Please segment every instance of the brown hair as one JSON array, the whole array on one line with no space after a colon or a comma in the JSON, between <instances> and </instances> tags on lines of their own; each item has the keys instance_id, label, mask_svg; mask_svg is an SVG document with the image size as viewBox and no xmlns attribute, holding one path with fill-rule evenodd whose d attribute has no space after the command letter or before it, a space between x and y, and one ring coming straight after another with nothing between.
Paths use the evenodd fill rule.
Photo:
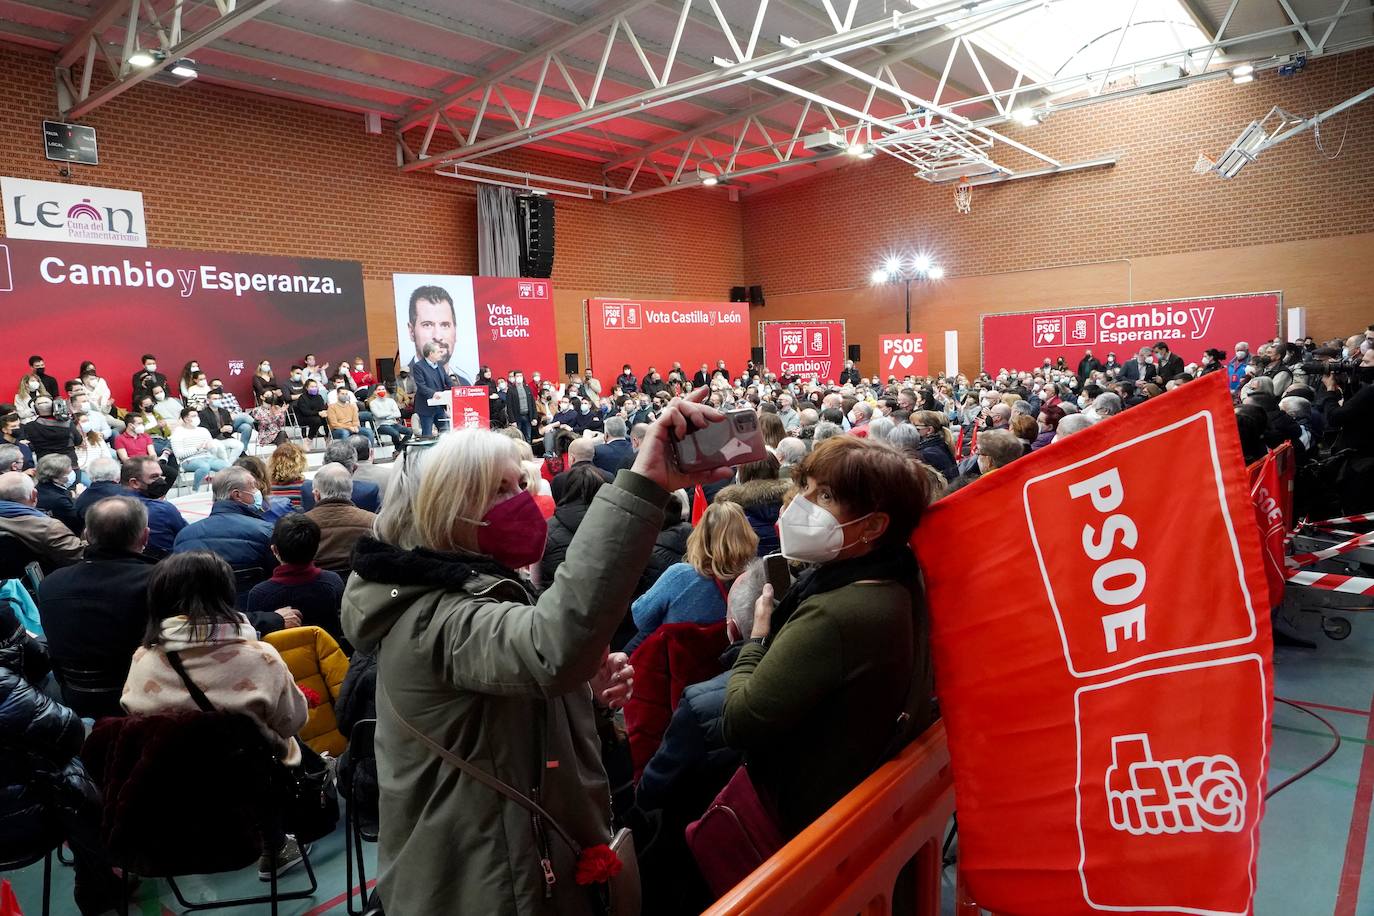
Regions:
<instances>
[{"instance_id":1,"label":"brown hair","mask_svg":"<svg viewBox=\"0 0 1374 916\"><path fill-rule=\"evenodd\" d=\"M834 499L858 516L879 512L889 515L889 525L879 544L906 542L929 502L929 482L898 450L884 443L851 436L838 436L823 441L793 470L793 480L798 490L805 490L811 480L830 489Z\"/></svg>"},{"instance_id":2,"label":"brown hair","mask_svg":"<svg viewBox=\"0 0 1374 916\"><path fill-rule=\"evenodd\" d=\"M266 504L271 495L270 480L266 464L258 456L244 455L235 460L234 466L248 470L254 478Z\"/></svg>"},{"instance_id":3,"label":"brown hair","mask_svg":"<svg viewBox=\"0 0 1374 916\"><path fill-rule=\"evenodd\" d=\"M1010 429L1013 434L1025 442L1033 443L1040 433L1039 426L1036 420L1027 415L1018 413L1013 416L1010 423Z\"/></svg>"},{"instance_id":4,"label":"brown hair","mask_svg":"<svg viewBox=\"0 0 1374 916\"><path fill-rule=\"evenodd\" d=\"M751 527L742 507L732 502L718 501L708 506L700 522L689 535L684 559L703 576L723 580L730 580L738 576L757 555L758 537Z\"/></svg>"},{"instance_id":5,"label":"brown hair","mask_svg":"<svg viewBox=\"0 0 1374 916\"><path fill-rule=\"evenodd\" d=\"M758 422L766 445L771 448L776 448L779 442L787 435L783 421L777 414L764 411L760 411L758 415Z\"/></svg>"},{"instance_id":6,"label":"brown hair","mask_svg":"<svg viewBox=\"0 0 1374 916\"><path fill-rule=\"evenodd\" d=\"M270 457L268 463L270 482L281 484L294 483L302 480L308 465L306 454L297 446L289 441L276 447Z\"/></svg>"}]
</instances>

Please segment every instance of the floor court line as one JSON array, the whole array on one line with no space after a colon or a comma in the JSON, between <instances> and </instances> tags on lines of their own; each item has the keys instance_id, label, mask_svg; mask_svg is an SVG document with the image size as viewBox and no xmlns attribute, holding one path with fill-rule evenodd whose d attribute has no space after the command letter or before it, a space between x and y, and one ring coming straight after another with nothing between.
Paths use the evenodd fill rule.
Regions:
<instances>
[{"instance_id":1,"label":"floor court line","mask_svg":"<svg viewBox=\"0 0 1374 916\"><path fill-rule=\"evenodd\" d=\"M1374 700L1371 706L1355 800L1333 916L1356 916L1371 810L1371 804L1374 800Z\"/></svg>"}]
</instances>

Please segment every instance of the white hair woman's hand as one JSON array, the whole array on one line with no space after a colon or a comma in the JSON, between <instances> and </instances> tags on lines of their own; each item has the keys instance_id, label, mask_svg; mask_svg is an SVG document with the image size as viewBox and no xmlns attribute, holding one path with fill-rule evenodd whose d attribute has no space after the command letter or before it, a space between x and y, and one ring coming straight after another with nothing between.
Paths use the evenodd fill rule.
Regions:
<instances>
[{"instance_id":1,"label":"white hair woman's hand","mask_svg":"<svg viewBox=\"0 0 1374 916\"><path fill-rule=\"evenodd\" d=\"M639 447L631 470L653 481L668 491L684 488L690 490L698 483L706 484L727 479L733 475L733 469L725 467L694 474L685 473L677 467L672 445L674 437L679 440L711 423L724 421L724 414L714 407L701 403L709 394L708 388L703 386L682 397L674 398L651 425Z\"/></svg>"},{"instance_id":2,"label":"white hair woman's hand","mask_svg":"<svg viewBox=\"0 0 1374 916\"><path fill-rule=\"evenodd\" d=\"M622 652L604 654L601 665L596 676L590 681L596 701L609 709L616 710L622 709L633 694L634 670L630 664L628 655Z\"/></svg>"}]
</instances>

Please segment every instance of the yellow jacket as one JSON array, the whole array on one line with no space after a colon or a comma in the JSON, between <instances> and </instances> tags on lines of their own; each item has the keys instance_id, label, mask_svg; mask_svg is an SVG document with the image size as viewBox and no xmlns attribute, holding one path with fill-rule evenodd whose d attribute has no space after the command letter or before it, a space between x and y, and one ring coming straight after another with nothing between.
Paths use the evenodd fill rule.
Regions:
<instances>
[{"instance_id":1,"label":"yellow jacket","mask_svg":"<svg viewBox=\"0 0 1374 916\"><path fill-rule=\"evenodd\" d=\"M329 753L337 757L347 747L347 740L339 730L334 710L334 703L348 671L349 661L335 640L321 628L312 626L287 629L267 634L264 640L277 649L297 684L309 698L312 691L320 701L310 709L306 723L299 733L299 738L318 753Z\"/></svg>"}]
</instances>

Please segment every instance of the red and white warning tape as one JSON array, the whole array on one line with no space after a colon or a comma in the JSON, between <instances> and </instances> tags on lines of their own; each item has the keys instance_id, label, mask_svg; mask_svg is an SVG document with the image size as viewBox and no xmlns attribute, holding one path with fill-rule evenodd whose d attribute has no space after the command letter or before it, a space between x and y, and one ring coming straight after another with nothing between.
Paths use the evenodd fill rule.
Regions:
<instances>
[{"instance_id":1,"label":"red and white warning tape","mask_svg":"<svg viewBox=\"0 0 1374 916\"><path fill-rule=\"evenodd\" d=\"M1362 534L1357 534L1346 541L1317 551L1299 554L1286 558L1286 565L1290 568L1296 569L1310 565L1316 562L1360 549L1374 544L1374 531Z\"/></svg>"},{"instance_id":2,"label":"red and white warning tape","mask_svg":"<svg viewBox=\"0 0 1374 916\"><path fill-rule=\"evenodd\" d=\"M1363 595L1374 595L1374 579L1291 569L1285 576L1291 584L1320 588L1346 594Z\"/></svg>"},{"instance_id":3,"label":"red and white warning tape","mask_svg":"<svg viewBox=\"0 0 1374 916\"><path fill-rule=\"evenodd\" d=\"M1335 528L1345 524L1356 524L1374 522L1374 512L1336 518L1320 521L1309 522L1306 524L1316 528Z\"/></svg>"}]
</instances>

